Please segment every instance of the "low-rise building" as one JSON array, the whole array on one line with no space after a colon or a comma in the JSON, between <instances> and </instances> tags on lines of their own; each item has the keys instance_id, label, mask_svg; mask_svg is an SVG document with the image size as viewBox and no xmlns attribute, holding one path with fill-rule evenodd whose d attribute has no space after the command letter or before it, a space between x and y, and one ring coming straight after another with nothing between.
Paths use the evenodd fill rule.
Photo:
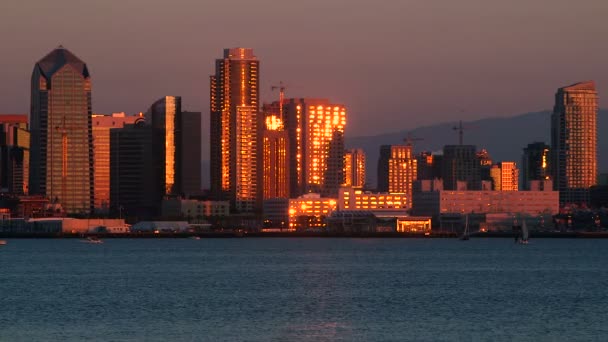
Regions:
<instances>
[{"instance_id":1,"label":"low-rise building","mask_svg":"<svg viewBox=\"0 0 608 342\"><path fill-rule=\"evenodd\" d=\"M205 219L212 217L224 217L229 216L229 210L230 208L229 201L217 201L175 198L168 198L163 200L162 205L162 217L169 219L185 219L189 222L200 222Z\"/></svg>"},{"instance_id":2,"label":"low-rise building","mask_svg":"<svg viewBox=\"0 0 608 342\"><path fill-rule=\"evenodd\" d=\"M323 198L317 193L309 193L294 199L289 199L289 228L298 230L319 229L325 228L326 225L325 220L332 212L337 210L337 200L334 198Z\"/></svg>"}]
</instances>

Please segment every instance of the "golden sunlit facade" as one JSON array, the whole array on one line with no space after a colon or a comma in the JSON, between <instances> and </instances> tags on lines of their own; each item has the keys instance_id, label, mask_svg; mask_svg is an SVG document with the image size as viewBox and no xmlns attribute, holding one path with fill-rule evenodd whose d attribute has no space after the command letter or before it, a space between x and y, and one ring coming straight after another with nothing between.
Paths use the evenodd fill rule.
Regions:
<instances>
[{"instance_id":1,"label":"golden sunlit facade","mask_svg":"<svg viewBox=\"0 0 608 342\"><path fill-rule=\"evenodd\" d=\"M322 198L319 194L311 193L289 200L289 207L288 211L289 215L289 228L298 230L305 229L316 229L326 227L325 218L329 216L333 211L337 210L337 200L334 198Z\"/></svg>"},{"instance_id":2,"label":"golden sunlit facade","mask_svg":"<svg viewBox=\"0 0 608 342\"><path fill-rule=\"evenodd\" d=\"M346 122L346 110L344 106L338 105L319 105L308 107L308 116L306 122L306 136L305 161L306 159L304 178L308 191L328 193L337 192L338 188L343 182L343 173L344 164L343 155L344 151L343 146L343 139L344 129Z\"/></svg>"},{"instance_id":3,"label":"golden sunlit facade","mask_svg":"<svg viewBox=\"0 0 608 342\"><path fill-rule=\"evenodd\" d=\"M281 119L273 115L266 117L266 128L263 133L262 144L263 174L263 199L278 198L289 198L289 139L287 131L283 130L283 125Z\"/></svg>"},{"instance_id":4,"label":"golden sunlit facade","mask_svg":"<svg viewBox=\"0 0 608 342\"><path fill-rule=\"evenodd\" d=\"M91 78L86 64L66 49L60 46L42 59L35 65L32 77L31 109L30 118L31 143L30 168L36 172L30 172L30 193L44 195L53 202L60 203L68 214L89 214L93 207L93 161L91 111Z\"/></svg>"},{"instance_id":5,"label":"golden sunlit facade","mask_svg":"<svg viewBox=\"0 0 608 342\"><path fill-rule=\"evenodd\" d=\"M256 201L260 197L258 193L257 157L258 138L257 133L259 124L258 117L259 95L258 91L259 71L259 62L253 53L253 49L243 48L224 49L224 55L222 59L217 59L215 65L215 74L210 77L210 158L211 194L216 199L229 199L233 209L241 211L251 211L257 205Z\"/></svg>"},{"instance_id":6,"label":"golden sunlit facade","mask_svg":"<svg viewBox=\"0 0 608 342\"><path fill-rule=\"evenodd\" d=\"M561 88L556 92L554 110L552 115L551 140L553 183L556 190L560 191L560 203L589 203L589 188L597 183L597 129L598 97L594 82L588 81Z\"/></svg>"},{"instance_id":7,"label":"golden sunlit facade","mask_svg":"<svg viewBox=\"0 0 608 342\"><path fill-rule=\"evenodd\" d=\"M234 164L231 165L231 171L235 174L231 180L233 197L236 210L240 212L252 212L256 207L258 199L258 184L257 133L257 108L249 106L237 106L236 127L234 134L236 145L234 156Z\"/></svg>"},{"instance_id":8,"label":"golden sunlit facade","mask_svg":"<svg viewBox=\"0 0 608 342\"><path fill-rule=\"evenodd\" d=\"M94 154L93 159L94 165L94 186L95 190L94 197L94 207L96 212L104 212L108 210L110 201L110 129L115 128L122 128L126 124L133 124L139 118L144 118L141 116L128 116L123 113L114 113L110 115L92 114L92 121L93 148Z\"/></svg>"},{"instance_id":9,"label":"golden sunlit facade","mask_svg":"<svg viewBox=\"0 0 608 342\"><path fill-rule=\"evenodd\" d=\"M380 210L384 211L388 210L395 211L404 211L409 209L409 200L406 194L400 193L373 193L368 191L364 191L351 187L345 187L340 189L338 200L338 206L340 210Z\"/></svg>"},{"instance_id":10,"label":"golden sunlit facade","mask_svg":"<svg viewBox=\"0 0 608 342\"><path fill-rule=\"evenodd\" d=\"M365 184L366 170L366 165L365 154L362 149L351 149L345 151L344 160L344 186L347 187L363 188Z\"/></svg>"},{"instance_id":11,"label":"golden sunlit facade","mask_svg":"<svg viewBox=\"0 0 608 342\"><path fill-rule=\"evenodd\" d=\"M515 162L502 162L492 166L490 170L490 175L492 179L493 186L493 190L498 191L519 191L519 171L517 167Z\"/></svg>"},{"instance_id":12,"label":"golden sunlit facade","mask_svg":"<svg viewBox=\"0 0 608 342\"><path fill-rule=\"evenodd\" d=\"M29 169L30 147L30 132L28 128L28 116L24 114L9 115L0 115L0 184L2 191L19 195L28 194L29 188Z\"/></svg>"},{"instance_id":13,"label":"golden sunlit facade","mask_svg":"<svg viewBox=\"0 0 608 342\"><path fill-rule=\"evenodd\" d=\"M380 157L378 165L378 190L390 193L401 193L405 194L407 199L411 199L413 181L417 179L417 160L413 155L413 147L410 145L382 145L380 151ZM406 204L411 205L411 203Z\"/></svg>"},{"instance_id":14,"label":"golden sunlit facade","mask_svg":"<svg viewBox=\"0 0 608 342\"><path fill-rule=\"evenodd\" d=\"M180 128L181 124L181 97L177 96L165 96L155 102L146 113L146 120L153 128L158 129L163 136L163 140L157 146L158 153L162 155L164 163L162 179L165 194L181 194L181 132Z\"/></svg>"}]
</instances>

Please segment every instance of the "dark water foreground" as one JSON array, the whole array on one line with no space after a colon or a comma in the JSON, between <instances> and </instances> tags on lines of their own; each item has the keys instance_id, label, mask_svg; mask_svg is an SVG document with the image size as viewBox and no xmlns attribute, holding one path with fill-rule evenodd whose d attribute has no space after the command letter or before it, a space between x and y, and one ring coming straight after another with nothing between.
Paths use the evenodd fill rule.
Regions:
<instances>
[{"instance_id":1,"label":"dark water foreground","mask_svg":"<svg viewBox=\"0 0 608 342\"><path fill-rule=\"evenodd\" d=\"M472 239L465 242L452 239L333 239L278 238L270 239L109 239L100 245L86 244L76 239L9 239L7 246L0 246L0 341L404 341L605 341L608 336L608 239L534 239L528 246L514 244L512 239Z\"/></svg>"}]
</instances>

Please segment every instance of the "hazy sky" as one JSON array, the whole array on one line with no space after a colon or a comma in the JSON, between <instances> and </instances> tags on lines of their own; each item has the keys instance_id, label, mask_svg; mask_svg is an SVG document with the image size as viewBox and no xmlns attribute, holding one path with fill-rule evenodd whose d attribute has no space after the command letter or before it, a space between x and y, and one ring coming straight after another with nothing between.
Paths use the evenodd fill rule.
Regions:
<instances>
[{"instance_id":1,"label":"hazy sky","mask_svg":"<svg viewBox=\"0 0 608 342\"><path fill-rule=\"evenodd\" d=\"M26 113L29 109L29 83L34 63L61 43L88 64L93 79L93 111L99 113L145 111L153 101L165 95L181 95L184 109L208 112L209 75L213 73L214 59L221 57L223 47L252 47L260 61L262 102L278 99L278 93L270 91L270 85L283 81L287 86L286 97L327 97L348 107L347 136L371 135L445 121L468 120L491 116L506 116L551 108L556 88L591 78L598 84L601 107L608 107L608 0L414 0L300 0L235 0L222 2L199 0L115 0L93 1L71 0L1 0L0 8L0 113Z\"/></svg>"}]
</instances>

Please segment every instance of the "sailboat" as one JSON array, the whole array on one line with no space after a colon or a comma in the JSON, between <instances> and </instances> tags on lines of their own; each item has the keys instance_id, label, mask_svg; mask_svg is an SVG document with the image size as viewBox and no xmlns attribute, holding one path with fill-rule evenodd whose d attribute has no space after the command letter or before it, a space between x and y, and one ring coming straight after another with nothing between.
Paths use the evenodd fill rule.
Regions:
<instances>
[{"instance_id":1,"label":"sailboat","mask_svg":"<svg viewBox=\"0 0 608 342\"><path fill-rule=\"evenodd\" d=\"M522 220L521 232L521 236L519 240L517 241L521 244L528 244L529 232L525 220Z\"/></svg>"},{"instance_id":2,"label":"sailboat","mask_svg":"<svg viewBox=\"0 0 608 342\"><path fill-rule=\"evenodd\" d=\"M465 218L465 225L463 233L460 237L459 239L463 241L469 240L469 224L468 215L466 215Z\"/></svg>"}]
</instances>

